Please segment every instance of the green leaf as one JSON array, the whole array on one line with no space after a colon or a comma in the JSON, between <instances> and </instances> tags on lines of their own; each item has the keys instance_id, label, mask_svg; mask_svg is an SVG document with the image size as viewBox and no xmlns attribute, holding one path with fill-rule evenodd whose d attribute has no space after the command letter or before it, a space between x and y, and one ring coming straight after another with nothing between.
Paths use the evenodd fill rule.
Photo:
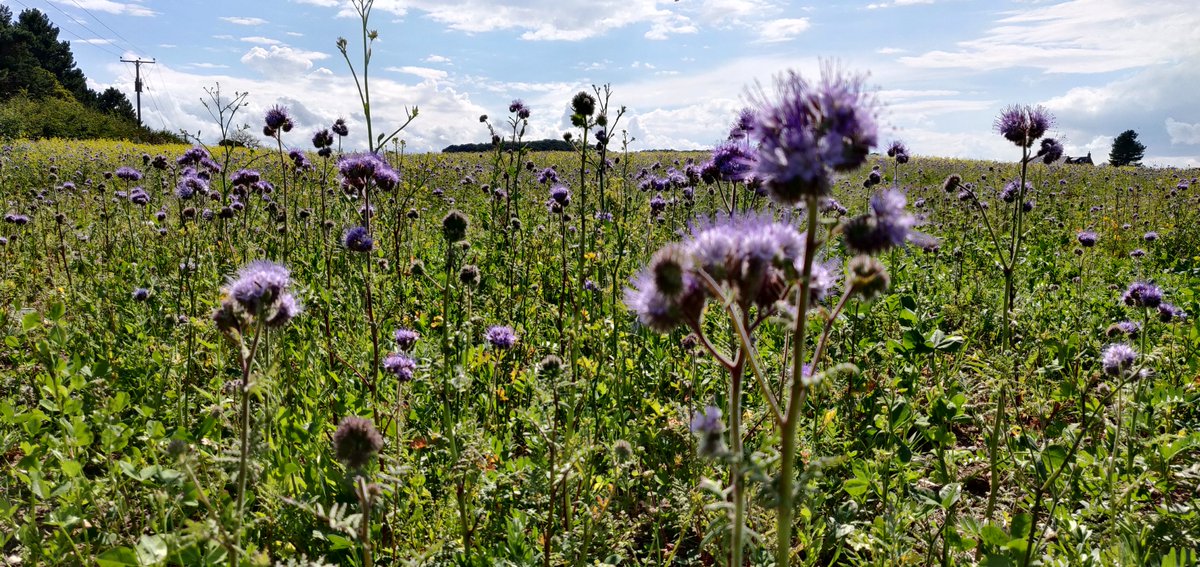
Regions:
<instances>
[{"instance_id":1,"label":"green leaf","mask_svg":"<svg viewBox=\"0 0 1200 567\"><path fill-rule=\"evenodd\" d=\"M32 330L41 325L42 321L41 315L34 311L26 314L22 319L22 329L27 332Z\"/></svg>"},{"instance_id":2,"label":"green leaf","mask_svg":"<svg viewBox=\"0 0 1200 567\"><path fill-rule=\"evenodd\" d=\"M107 551L96 557L97 564L101 567L114 567L135 566L139 566L138 557L134 550L127 547L119 547Z\"/></svg>"},{"instance_id":3,"label":"green leaf","mask_svg":"<svg viewBox=\"0 0 1200 567\"><path fill-rule=\"evenodd\" d=\"M852 478L845 481L842 488L852 497L857 498L865 494L869 488L870 484L868 480L864 478Z\"/></svg>"},{"instance_id":4,"label":"green leaf","mask_svg":"<svg viewBox=\"0 0 1200 567\"><path fill-rule=\"evenodd\" d=\"M65 314L66 309L64 304L61 302L55 302L51 304L47 317L52 321L59 321Z\"/></svg>"},{"instance_id":5,"label":"green leaf","mask_svg":"<svg viewBox=\"0 0 1200 567\"><path fill-rule=\"evenodd\" d=\"M142 535L140 539L136 550L138 559L141 565L155 565L161 563L166 559L168 552L168 547L164 539L159 535Z\"/></svg>"}]
</instances>

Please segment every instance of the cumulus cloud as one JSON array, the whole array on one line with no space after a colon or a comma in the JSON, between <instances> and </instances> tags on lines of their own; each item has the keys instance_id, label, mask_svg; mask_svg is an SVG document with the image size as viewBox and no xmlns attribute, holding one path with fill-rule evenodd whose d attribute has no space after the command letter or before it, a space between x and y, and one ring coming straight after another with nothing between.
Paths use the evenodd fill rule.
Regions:
<instances>
[{"instance_id":1,"label":"cumulus cloud","mask_svg":"<svg viewBox=\"0 0 1200 567\"><path fill-rule=\"evenodd\" d=\"M792 40L811 27L811 24L808 18L791 18L785 19L772 20L763 25L760 30L760 41L765 42L780 42Z\"/></svg>"},{"instance_id":2,"label":"cumulus cloud","mask_svg":"<svg viewBox=\"0 0 1200 567\"><path fill-rule=\"evenodd\" d=\"M111 0L53 0L57 4L68 6L74 8L80 8L117 15L122 15L144 17L149 17L158 15L158 13L140 4L131 2L119 2Z\"/></svg>"},{"instance_id":3,"label":"cumulus cloud","mask_svg":"<svg viewBox=\"0 0 1200 567\"><path fill-rule=\"evenodd\" d=\"M1165 122L1166 130L1170 138L1171 145L1180 144L1193 145L1200 144L1200 122L1194 123L1189 123L1176 120L1173 118L1168 117Z\"/></svg>"},{"instance_id":4,"label":"cumulus cloud","mask_svg":"<svg viewBox=\"0 0 1200 567\"><path fill-rule=\"evenodd\" d=\"M444 79L449 75L446 71L437 69L415 66L406 66L394 67L385 68L389 71L408 74L416 76L426 80L440 80Z\"/></svg>"},{"instance_id":5,"label":"cumulus cloud","mask_svg":"<svg viewBox=\"0 0 1200 567\"><path fill-rule=\"evenodd\" d=\"M256 26L268 23L268 21L264 19L255 17L240 17L233 16L229 17L222 17L219 19L236 25L251 26Z\"/></svg>"},{"instance_id":6,"label":"cumulus cloud","mask_svg":"<svg viewBox=\"0 0 1200 567\"><path fill-rule=\"evenodd\" d=\"M959 42L956 50L932 50L919 55L899 58L904 65L920 68L948 68L984 71L1017 67L1030 67L1053 73L1102 73L1136 68L1183 59L1200 53L1200 45L1195 40L1194 30L1200 25L1200 16L1191 0L1162 0L1154 2L1135 0L1070 0L1048 5L1037 3L1006 13L981 37Z\"/></svg>"},{"instance_id":7,"label":"cumulus cloud","mask_svg":"<svg viewBox=\"0 0 1200 567\"><path fill-rule=\"evenodd\" d=\"M346 75L339 75L323 67L292 75L265 74L258 78L240 77L221 72L190 73L161 61L152 71L157 75L147 82L152 87L156 86L157 106L143 106L143 114L148 124L178 131L198 132L206 142L215 142L219 136L217 126L199 100L206 88L218 83L227 97L235 91L248 92L248 106L240 110L235 118L235 124L249 124L253 131L260 130L262 117L267 109L277 104L289 107L298 128L285 136L284 143L301 147L307 144L308 132L329 125L338 117L346 118L352 133L346 141L350 149L365 147L365 123L354 82ZM414 151L437 151L449 144L472 140L482 140L487 131L479 131L477 117L486 111L466 94L446 84L428 81L411 84L380 75L372 78L372 113L376 132L393 129L403 122L405 107L420 106L420 116L400 135ZM119 63L106 68L118 80L113 85L133 97L132 75L124 72Z\"/></svg>"},{"instance_id":8,"label":"cumulus cloud","mask_svg":"<svg viewBox=\"0 0 1200 567\"><path fill-rule=\"evenodd\" d=\"M240 58L240 62L266 76L282 77L297 76L312 69L316 60L326 59L328 55L320 52L306 51L286 46L272 45L267 49L256 46L252 48Z\"/></svg>"}]
</instances>

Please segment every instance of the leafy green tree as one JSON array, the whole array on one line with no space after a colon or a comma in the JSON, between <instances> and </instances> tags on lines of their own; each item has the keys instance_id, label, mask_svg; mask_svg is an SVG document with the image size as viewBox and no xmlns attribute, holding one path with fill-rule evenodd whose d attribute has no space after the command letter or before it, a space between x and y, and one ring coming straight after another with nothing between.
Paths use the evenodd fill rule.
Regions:
<instances>
[{"instance_id":1,"label":"leafy green tree","mask_svg":"<svg viewBox=\"0 0 1200 567\"><path fill-rule=\"evenodd\" d=\"M1145 145L1137 141L1138 134L1133 130L1126 130L1114 139L1110 152L1109 160L1111 165L1115 166L1134 165L1140 165L1143 158L1146 147Z\"/></svg>"}]
</instances>

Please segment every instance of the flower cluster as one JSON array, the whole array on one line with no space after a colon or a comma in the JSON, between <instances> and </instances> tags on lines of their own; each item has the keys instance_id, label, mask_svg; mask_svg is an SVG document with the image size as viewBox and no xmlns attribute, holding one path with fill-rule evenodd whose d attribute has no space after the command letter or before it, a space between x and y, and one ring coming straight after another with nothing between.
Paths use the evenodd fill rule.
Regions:
<instances>
[{"instance_id":1,"label":"flower cluster","mask_svg":"<svg viewBox=\"0 0 1200 567\"><path fill-rule=\"evenodd\" d=\"M226 333L241 332L253 324L264 323L270 327L281 327L301 312L302 308L290 290L291 283L289 271L281 265L265 260L258 260L245 265L223 289L224 298L212 316L219 329Z\"/></svg>"},{"instance_id":2,"label":"flower cluster","mask_svg":"<svg viewBox=\"0 0 1200 567\"><path fill-rule=\"evenodd\" d=\"M365 227L359 226L354 226L345 230L342 237L342 245L348 250L354 252L364 253L372 251L374 247L374 242Z\"/></svg>"},{"instance_id":3,"label":"flower cluster","mask_svg":"<svg viewBox=\"0 0 1200 567\"><path fill-rule=\"evenodd\" d=\"M1053 123L1053 117L1044 107L1034 106L1012 105L1003 110L996 120L994 125L997 132L1005 138L1018 146L1028 148L1035 142L1044 136Z\"/></svg>"},{"instance_id":4,"label":"flower cluster","mask_svg":"<svg viewBox=\"0 0 1200 567\"><path fill-rule=\"evenodd\" d=\"M514 347L517 341L517 337L511 326L503 325L489 327L485 333L485 339L495 348L503 350L508 350Z\"/></svg>"},{"instance_id":5,"label":"flower cluster","mask_svg":"<svg viewBox=\"0 0 1200 567\"><path fill-rule=\"evenodd\" d=\"M285 132L290 132L294 125L287 108L276 105L269 109L264 116L264 123L263 134L267 137L275 137L280 131Z\"/></svg>"},{"instance_id":6,"label":"flower cluster","mask_svg":"<svg viewBox=\"0 0 1200 567\"><path fill-rule=\"evenodd\" d=\"M887 153L888 157L893 157L898 164L903 164L909 162L909 155L908 150L904 143L899 140L895 140L888 146Z\"/></svg>"},{"instance_id":7,"label":"flower cluster","mask_svg":"<svg viewBox=\"0 0 1200 567\"><path fill-rule=\"evenodd\" d=\"M342 156L338 161L339 172L342 177L342 185L345 190L352 193L366 189L369 183L373 181L381 189L390 190L396 187L400 180L399 176L388 163L375 154L367 153Z\"/></svg>"},{"instance_id":8,"label":"flower cluster","mask_svg":"<svg viewBox=\"0 0 1200 567\"><path fill-rule=\"evenodd\" d=\"M895 247L904 246L910 239L923 247L936 243L935 239L912 229L920 222L918 218L905 210L906 197L900 190L888 189L872 196L869 203L870 211L849 220L843 227L843 239L847 248L858 254L876 254Z\"/></svg>"},{"instance_id":9,"label":"flower cluster","mask_svg":"<svg viewBox=\"0 0 1200 567\"><path fill-rule=\"evenodd\" d=\"M333 437L334 450L336 457L350 469L361 469L369 463L372 456L382 449L384 441L371 420L355 416L346 416L340 423Z\"/></svg>"},{"instance_id":10,"label":"flower cluster","mask_svg":"<svg viewBox=\"0 0 1200 567\"><path fill-rule=\"evenodd\" d=\"M833 173L850 171L862 164L877 140L875 117L876 100L865 89L863 77L843 74L828 66L815 86L793 71L776 80L776 100L772 102L759 97L759 107L749 136L758 143L757 155L751 167L772 197L781 204L795 204L808 195L825 196L831 192Z\"/></svg>"},{"instance_id":11,"label":"flower cluster","mask_svg":"<svg viewBox=\"0 0 1200 567\"><path fill-rule=\"evenodd\" d=\"M705 227L695 227L688 241L665 246L654 255L647 268L634 277L625 294L625 305L635 313L642 324L658 332L667 332L679 325L696 326L711 293L704 280L708 277L715 284L728 286L735 294L735 299L742 305L771 306L784 298L797 281L803 265L803 236L792 226L762 217L749 216L725 219ZM826 264L814 263L809 290L814 300L824 298L837 281L836 269Z\"/></svg>"}]
</instances>

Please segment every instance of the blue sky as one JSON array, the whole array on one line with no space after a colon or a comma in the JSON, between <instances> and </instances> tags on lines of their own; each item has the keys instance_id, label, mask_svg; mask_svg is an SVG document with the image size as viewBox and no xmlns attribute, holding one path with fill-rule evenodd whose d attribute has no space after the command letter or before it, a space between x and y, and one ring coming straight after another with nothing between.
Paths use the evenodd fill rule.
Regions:
<instances>
[{"instance_id":1,"label":"blue sky","mask_svg":"<svg viewBox=\"0 0 1200 567\"><path fill-rule=\"evenodd\" d=\"M379 31L372 62L373 111L377 130L400 123L406 106L419 105L421 115L402 135L411 150L436 150L452 143L483 141L488 133L476 118L485 113L501 121L512 98L523 98L532 108L528 138L558 137L569 128L566 110L573 92L611 82L613 105L629 107L621 126L636 138L633 148L705 148L722 139L745 98L747 87L790 68L815 77L822 59L834 59L847 69L868 73L882 103L883 143L899 137L915 154L1014 160L1014 149L990 129L1002 107L1014 103L1045 104L1057 117L1056 135L1064 139L1068 154L1106 157L1113 136L1132 127L1148 147L1146 163L1200 166L1200 106L1195 103L1200 77L1200 14L1192 0L1097 0L1035 1L891 0L815 3L759 0L375 0L371 27ZM133 96L133 67L116 61L123 55L157 59L147 70L142 112L148 125L213 137L217 129L201 102L205 86L250 93L238 119L259 130L263 111L275 103L291 107L301 128L292 143L305 146L308 133L342 115L361 140L361 108L345 62L334 45L338 36L348 38L352 55L360 49L359 25L347 0L0 0L17 12L29 7L45 11L74 47L78 63L97 89L113 85Z\"/></svg>"}]
</instances>

